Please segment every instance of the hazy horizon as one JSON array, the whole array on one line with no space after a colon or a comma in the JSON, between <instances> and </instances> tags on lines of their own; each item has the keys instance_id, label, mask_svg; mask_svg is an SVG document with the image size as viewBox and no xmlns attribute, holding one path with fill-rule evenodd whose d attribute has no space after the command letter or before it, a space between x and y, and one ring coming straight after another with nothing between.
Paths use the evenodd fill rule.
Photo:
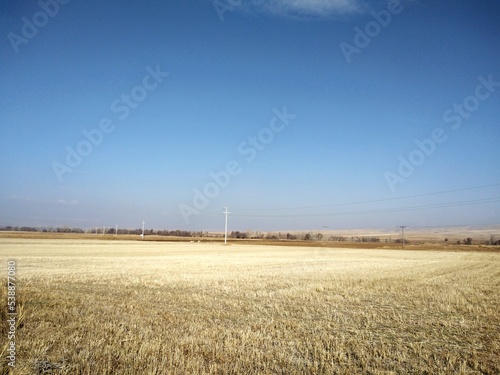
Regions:
<instances>
[{"instance_id":1,"label":"hazy horizon","mask_svg":"<svg viewBox=\"0 0 500 375\"><path fill-rule=\"evenodd\" d=\"M398 226L483 226L500 224L500 148L500 64L500 3L490 0L482 2L464 1L452 5L448 2L343 0L183 1L138 3L129 1L114 3L45 0L0 4L2 73L5 98L0 104L0 225L140 228L144 219L147 229L223 231L223 208L230 210L229 230L258 231L382 228Z\"/></svg>"}]
</instances>

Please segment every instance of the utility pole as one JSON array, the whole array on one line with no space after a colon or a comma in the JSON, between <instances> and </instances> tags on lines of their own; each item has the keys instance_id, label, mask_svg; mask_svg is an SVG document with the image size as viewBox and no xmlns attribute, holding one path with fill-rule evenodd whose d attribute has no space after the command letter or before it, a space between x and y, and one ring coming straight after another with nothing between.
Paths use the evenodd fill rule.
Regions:
<instances>
[{"instance_id":1,"label":"utility pole","mask_svg":"<svg viewBox=\"0 0 500 375\"><path fill-rule=\"evenodd\" d=\"M400 227L402 231L402 247L404 248L405 239L404 238L404 228L406 228L406 226L400 226Z\"/></svg>"},{"instance_id":2,"label":"utility pole","mask_svg":"<svg viewBox=\"0 0 500 375\"><path fill-rule=\"evenodd\" d=\"M141 237L144 238L145 221L143 219L142 224L142 232Z\"/></svg>"},{"instance_id":3,"label":"utility pole","mask_svg":"<svg viewBox=\"0 0 500 375\"><path fill-rule=\"evenodd\" d=\"M224 207L224 209L223 213L225 216L225 237L224 244L227 244L227 229L228 215L230 215L230 213L228 211L227 207Z\"/></svg>"}]
</instances>

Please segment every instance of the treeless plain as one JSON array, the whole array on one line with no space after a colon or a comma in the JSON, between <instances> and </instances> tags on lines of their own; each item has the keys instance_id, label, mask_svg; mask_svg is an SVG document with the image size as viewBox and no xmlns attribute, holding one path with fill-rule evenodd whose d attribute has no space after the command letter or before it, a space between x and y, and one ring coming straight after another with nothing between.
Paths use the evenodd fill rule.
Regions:
<instances>
[{"instance_id":1,"label":"treeless plain","mask_svg":"<svg viewBox=\"0 0 500 375\"><path fill-rule=\"evenodd\" d=\"M213 242L105 241L73 238L67 239L0 238L0 253L4 271L1 293L1 374L34 374L38 373L73 374L343 374L361 373L382 374L417 373L500 374L500 252L378 249L363 249L298 246L272 246L234 243L227 246ZM18 315L16 333L16 368L10 372L7 362L7 292L6 283L8 259L16 261Z\"/></svg>"}]
</instances>

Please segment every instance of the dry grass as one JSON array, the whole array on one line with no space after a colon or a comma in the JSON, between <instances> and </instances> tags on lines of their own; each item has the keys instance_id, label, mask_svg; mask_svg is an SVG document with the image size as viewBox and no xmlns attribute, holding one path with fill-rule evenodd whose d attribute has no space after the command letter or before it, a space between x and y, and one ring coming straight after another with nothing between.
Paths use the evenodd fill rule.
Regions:
<instances>
[{"instance_id":1,"label":"dry grass","mask_svg":"<svg viewBox=\"0 0 500 375\"><path fill-rule=\"evenodd\" d=\"M57 374L177 374L395 374L406 373L423 374L499 374L500 368L500 253L339 249L187 243L9 239L0 239L1 264L12 258L18 262L18 296L24 316L17 329L18 352L16 374L52 373ZM5 357L2 353L0 374L8 374ZM2 323L0 337L6 337L6 326ZM5 283L0 299L5 307ZM5 308L1 309L1 320L5 322Z\"/></svg>"}]
</instances>

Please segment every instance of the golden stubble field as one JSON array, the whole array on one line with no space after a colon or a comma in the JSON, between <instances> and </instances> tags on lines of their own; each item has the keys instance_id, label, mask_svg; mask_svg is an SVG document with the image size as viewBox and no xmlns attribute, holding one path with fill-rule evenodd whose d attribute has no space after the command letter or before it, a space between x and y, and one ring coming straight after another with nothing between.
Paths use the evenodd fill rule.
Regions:
<instances>
[{"instance_id":1,"label":"golden stubble field","mask_svg":"<svg viewBox=\"0 0 500 375\"><path fill-rule=\"evenodd\" d=\"M1 316L1 374L9 374L7 355L7 260L16 260L18 313L16 332L16 367L12 374L357 374L500 374L500 253L383 250L379 249L340 249L199 243L177 243L128 241L4 239L0 239L0 253L2 265Z\"/></svg>"}]
</instances>

